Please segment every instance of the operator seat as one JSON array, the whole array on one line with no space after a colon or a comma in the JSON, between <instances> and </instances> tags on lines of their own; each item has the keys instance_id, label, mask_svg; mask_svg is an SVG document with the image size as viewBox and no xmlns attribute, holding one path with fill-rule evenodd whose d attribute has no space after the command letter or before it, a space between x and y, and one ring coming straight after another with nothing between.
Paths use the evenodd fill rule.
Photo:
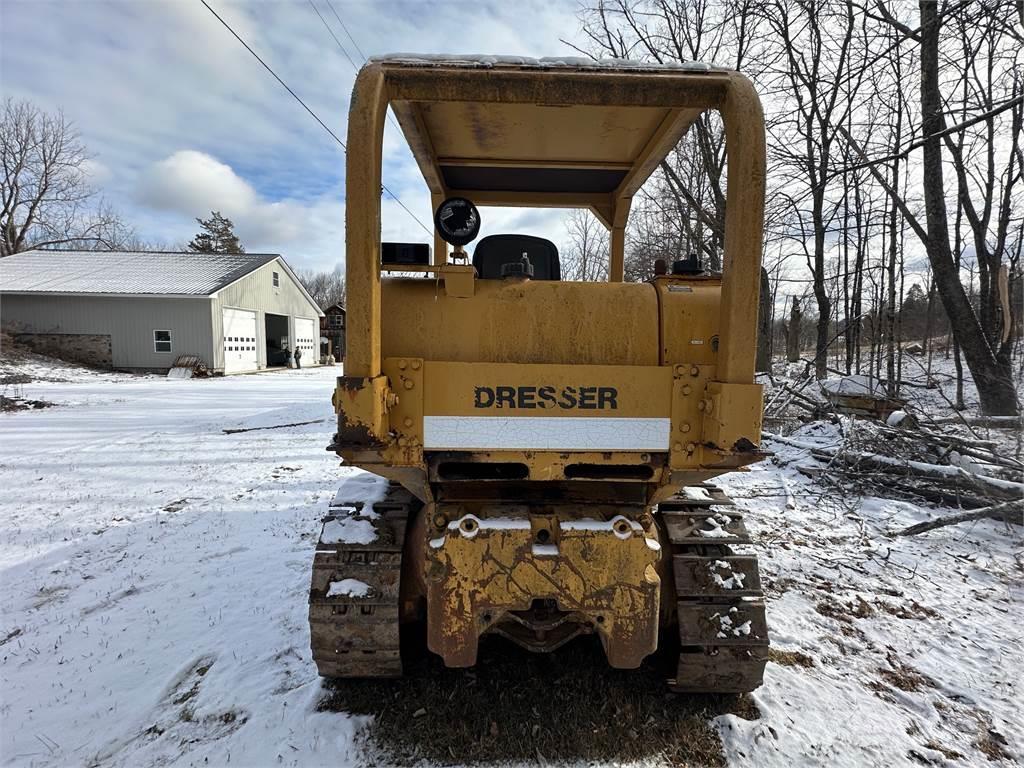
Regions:
<instances>
[{"instance_id":1,"label":"operator seat","mask_svg":"<svg viewBox=\"0 0 1024 768\"><path fill-rule=\"evenodd\" d=\"M527 255L534 270L533 280L561 280L560 263L557 248L548 240L534 236L513 234L499 234L485 237L478 242L474 250L472 262L480 279L502 279L501 269L503 264L520 262L523 255Z\"/></svg>"}]
</instances>

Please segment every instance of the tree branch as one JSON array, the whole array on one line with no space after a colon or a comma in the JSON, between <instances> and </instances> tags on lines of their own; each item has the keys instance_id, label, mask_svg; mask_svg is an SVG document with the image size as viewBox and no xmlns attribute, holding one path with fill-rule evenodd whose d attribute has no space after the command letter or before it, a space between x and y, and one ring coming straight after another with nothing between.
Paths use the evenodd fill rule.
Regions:
<instances>
[{"instance_id":1,"label":"tree branch","mask_svg":"<svg viewBox=\"0 0 1024 768\"><path fill-rule=\"evenodd\" d=\"M896 535L905 536L916 535L928 531L954 524L982 519L994 519L1017 525L1024 525L1024 517L1021 513L1024 508L1024 499L1018 499L971 511L942 517L935 520L919 523L900 530Z\"/></svg>"}]
</instances>

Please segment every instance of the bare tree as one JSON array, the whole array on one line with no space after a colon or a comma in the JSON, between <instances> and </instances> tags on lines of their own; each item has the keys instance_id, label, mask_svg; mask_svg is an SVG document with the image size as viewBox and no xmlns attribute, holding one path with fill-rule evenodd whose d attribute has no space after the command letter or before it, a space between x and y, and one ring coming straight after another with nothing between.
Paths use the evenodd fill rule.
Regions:
<instances>
[{"instance_id":1,"label":"bare tree","mask_svg":"<svg viewBox=\"0 0 1024 768\"><path fill-rule=\"evenodd\" d=\"M922 150L921 185L926 217L923 223L908 204L907 194L879 171L876 165L894 159L868 160L862 146L841 126L837 125L894 205L925 247L939 297L952 325L956 345L966 361L978 390L983 412L993 415L1017 415L1020 408L1012 375L1012 317L1005 317L997 281L1003 258L1015 259L1009 227L1016 220L1014 191L1021 179L1021 123L1024 106L1019 71L1020 46L1007 41L1003 23L1010 8L999 4L959 4L940 10L934 0L920 0L920 26L914 30L896 19L896 14L879 0L876 4L883 18L900 32L905 43L917 43L920 51L919 81L921 109L920 130L922 138L897 154L904 157L917 148ZM961 215L965 217L973 235L975 255L986 261L986 279L979 299L980 317L963 283L960 250L951 248L943 146L953 155L953 168L958 180L955 229L958 247ZM981 113L948 127L946 118L950 100L958 85L983 95L980 104L964 99L968 111L983 109ZM943 58L942 31L959 14L969 14L958 30L968 37L956 57ZM1008 148L1000 158L993 119L1009 115ZM971 155L965 149L965 132L980 125L982 134ZM997 102L993 95L997 81L1009 84L1010 92ZM953 83L944 82L942 74L951 70L962 73ZM981 52L984 71L977 73L975 51ZM986 55L984 51L1003 51L1000 57ZM971 36L980 28L982 43ZM992 31L986 42L985 29Z\"/></svg>"},{"instance_id":2,"label":"bare tree","mask_svg":"<svg viewBox=\"0 0 1024 768\"><path fill-rule=\"evenodd\" d=\"M59 246L115 248L118 242L132 236L113 211L99 200L96 190L88 183L87 162L89 157L75 129L62 113L48 114L26 101L17 102L9 98L4 103L0 134L0 204L0 257L30 249Z\"/></svg>"},{"instance_id":3,"label":"bare tree","mask_svg":"<svg viewBox=\"0 0 1024 768\"><path fill-rule=\"evenodd\" d=\"M857 27L851 0L840 4L816 0L777 0L761 7L764 21L780 44L785 56L765 78L774 98L782 100L785 105L773 128L772 154L777 164L777 173L788 181L790 201L796 210L818 310L815 364L816 375L822 379L827 373L827 349L830 339L829 327L833 317L833 301L827 287L826 261L827 239L841 208L839 196L830 193L829 185L837 161L835 125L847 122L860 80L853 72L855 64L852 51Z\"/></svg>"},{"instance_id":4,"label":"bare tree","mask_svg":"<svg viewBox=\"0 0 1024 768\"><path fill-rule=\"evenodd\" d=\"M1014 19L995 7L988 12L962 12L951 15L950 24L961 46L959 51L951 50L941 65L959 74L960 87L953 90L960 104L946 100L946 110L956 116L962 128L944 133L943 140L955 174L958 212L966 223L978 268L979 284L978 319L998 366L1010 377L1015 317L1000 290L1000 275L1013 274L1019 262L1019 250L1012 247L1014 221L1019 232L1024 182L1024 147L1021 140L1024 121L1024 75L1021 68L1023 56L1019 44L1008 44L1002 33ZM1012 105L1004 114L998 110L1003 103ZM968 119L979 112L982 119Z\"/></svg>"},{"instance_id":5,"label":"bare tree","mask_svg":"<svg viewBox=\"0 0 1024 768\"><path fill-rule=\"evenodd\" d=\"M1010 364L1010 347L993 338L995 310L991 309L979 319L969 301L956 269L950 246L943 172L942 141L947 136L939 74L939 42L942 23L936 3L924 0L920 3L921 23L921 88L923 148L923 189L926 206L926 222L925 243L939 292L978 389L983 411L993 415L1017 415L1019 410ZM990 266L989 281L994 284L996 275L991 273L991 264L999 265L1002 253L997 252L989 257L987 240L990 210L980 217L971 202L961 155L957 175L960 180L960 195L968 220L974 229L976 249L980 246L979 267L983 259ZM1011 152L1009 172L1012 182L1020 178L1020 170L1012 168L1016 153ZM996 291L982 296L982 308L995 303ZM1020 136L1020 111L1014 115L1014 134L1018 143ZM989 193L985 208L992 207L991 185L985 185ZM989 152L993 152L994 135L988 133ZM1019 83L1019 71L1014 77Z\"/></svg>"},{"instance_id":6,"label":"bare tree","mask_svg":"<svg viewBox=\"0 0 1024 768\"><path fill-rule=\"evenodd\" d=\"M297 270L297 275L303 285L321 309L326 309L337 304L345 305L346 293L346 286L344 273L340 270L330 271Z\"/></svg>"},{"instance_id":7,"label":"bare tree","mask_svg":"<svg viewBox=\"0 0 1024 768\"><path fill-rule=\"evenodd\" d=\"M746 72L765 96L769 164L765 253L779 255L769 267L769 286L807 282L800 324L816 323L814 362L819 378L830 365L859 373L863 365L897 395L902 379L904 290L925 279L935 322L951 323L955 364L966 361L987 413L1014 413L1018 407L1011 372L1019 339L1024 212L1024 14L1019 3L925 0L916 19L913 7L887 0L593 0L581 13L586 54L666 62L700 59ZM634 200L627 241L626 275L631 279L649 279L656 257L670 261L696 251L714 268L722 237L725 157L719 122L711 115L699 120ZM915 262L914 234L927 251L927 277ZM797 259L806 260L809 281L793 273Z\"/></svg>"},{"instance_id":8,"label":"bare tree","mask_svg":"<svg viewBox=\"0 0 1024 768\"><path fill-rule=\"evenodd\" d=\"M590 45L589 55L647 59L659 63L686 61L708 61L731 66L753 75L760 65L750 54L758 38L754 0L602 0L582 14L583 31ZM634 201L634 213L638 205L660 212L656 222L650 217L632 215L631 225L637 238L657 247L658 257L670 262L696 253L712 271L720 270L724 237L726 161L724 130L718 113L708 112L697 118L687 135L661 164L641 195L644 200ZM640 227L647 227L641 235L635 231Z\"/></svg>"},{"instance_id":9,"label":"bare tree","mask_svg":"<svg viewBox=\"0 0 1024 768\"><path fill-rule=\"evenodd\" d=\"M569 243L563 247L562 270L562 278L566 280L579 281L604 281L608 278L609 255L609 239L607 231L597 219L587 211L573 208L564 220Z\"/></svg>"}]
</instances>

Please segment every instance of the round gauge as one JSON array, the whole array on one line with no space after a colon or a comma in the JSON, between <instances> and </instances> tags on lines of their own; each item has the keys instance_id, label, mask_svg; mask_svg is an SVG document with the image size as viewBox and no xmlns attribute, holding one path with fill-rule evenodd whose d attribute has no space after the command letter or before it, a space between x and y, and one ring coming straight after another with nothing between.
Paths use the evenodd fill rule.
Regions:
<instances>
[{"instance_id":1,"label":"round gauge","mask_svg":"<svg viewBox=\"0 0 1024 768\"><path fill-rule=\"evenodd\" d=\"M480 226L480 216L476 207L470 200L460 197L453 197L447 199L438 207L434 217L435 226L443 239L448 243L454 246L463 246L475 239L479 232Z\"/></svg>"}]
</instances>

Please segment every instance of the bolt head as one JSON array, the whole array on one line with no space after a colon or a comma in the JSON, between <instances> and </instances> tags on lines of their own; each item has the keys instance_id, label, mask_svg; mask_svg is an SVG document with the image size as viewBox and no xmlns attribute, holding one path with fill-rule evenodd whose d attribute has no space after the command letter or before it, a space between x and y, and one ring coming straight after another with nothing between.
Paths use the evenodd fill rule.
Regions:
<instances>
[{"instance_id":1,"label":"bolt head","mask_svg":"<svg viewBox=\"0 0 1024 768\"><path fill-rule=\"evenodd\" d=\"M405 380L404 381L404 385L405 389L409 390L413 388L414 384L412 380L408 379L407 379Z\"/></svg>"},{"instance_id":2,"label":"bolt head","mask_svg":"<svg viewBox=\"0 0 1024 768\"><path fill-rule=\"evenodd\" d=\"M407 362L403 359L404 360L399 360L397 364L399 369L401 370L405 370L407 366Z\"/></svg>"}]
</instances>

